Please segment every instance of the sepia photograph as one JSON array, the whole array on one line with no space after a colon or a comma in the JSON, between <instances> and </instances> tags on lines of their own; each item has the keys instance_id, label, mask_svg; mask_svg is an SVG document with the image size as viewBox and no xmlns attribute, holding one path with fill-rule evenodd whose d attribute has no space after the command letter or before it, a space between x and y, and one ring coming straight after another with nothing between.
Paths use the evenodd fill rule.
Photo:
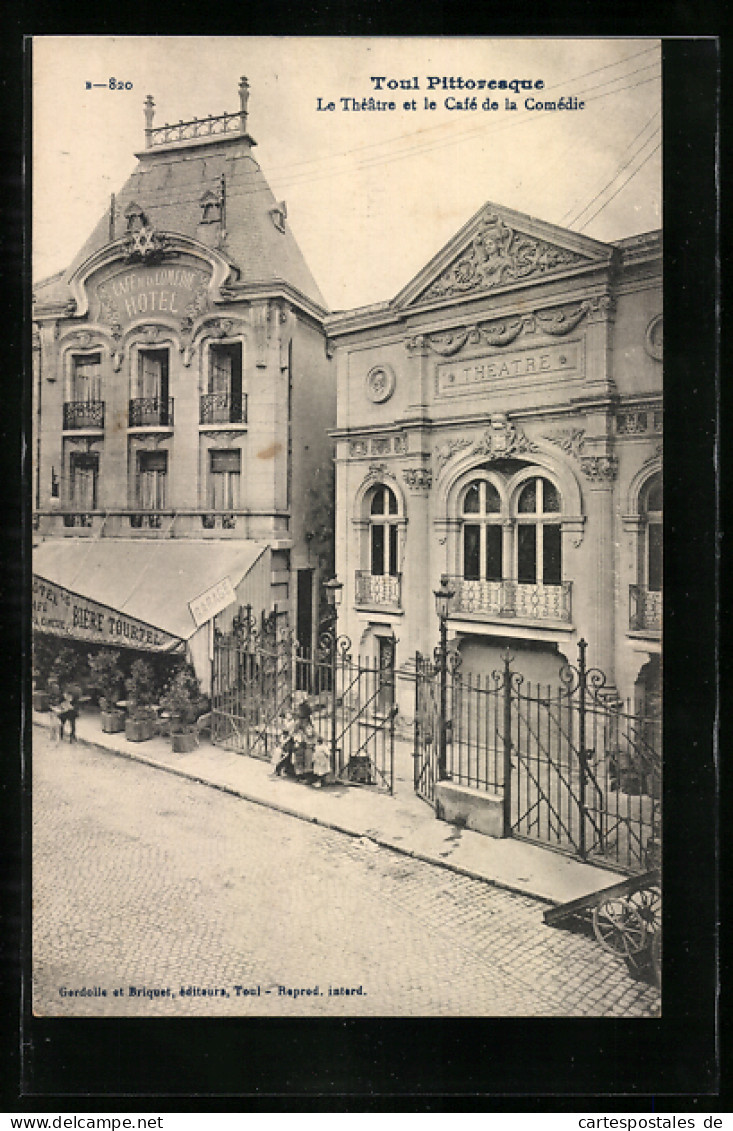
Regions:
<instances>
[{"instance_id":1,"label":"sepia photograph","mask_svg":"<svg viewBox=\"0 0 733 1131\"><path fill-rule=\"evenodd\" d=\"M32 1012L38 1018L659 1018L662 1014L662 818L663 422L662 41L653 38L169 37L69 35L32 38L32 353L26 380L32 407Z\"/></svg>"}]
</instances>

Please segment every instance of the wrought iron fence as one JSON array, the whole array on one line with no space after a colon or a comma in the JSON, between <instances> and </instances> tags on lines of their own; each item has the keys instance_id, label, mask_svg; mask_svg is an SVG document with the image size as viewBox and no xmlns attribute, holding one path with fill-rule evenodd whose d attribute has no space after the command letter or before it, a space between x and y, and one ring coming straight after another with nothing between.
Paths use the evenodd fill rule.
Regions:
<instances>
[{"instance_id":1,"label":"wrought iron fence","mask_svg":"<svg viewBox=\"0 0 733 1131\"><path fill-rule=\"evenodd\" d=\"M446 668L448 716L441 720L439 701L440 666L418 655L416 668L415 789L425 800L435 804L440 727L446 727L446 776L456 784L503 795L504 835L525 837L579 856L633 872L653 866L660 839L662 794L661 719L641 714L608 690L603 672L586 668L586 643L580 641L578 666L563 665L555 685L532 684L512 669L508 653L502 670L480 675L462 675L458 656Z\"/></svg>"},{"instance_id":2,"label":"wrought iron fence","mask_svg":"<svg viewBox=\"0 0 733 1131\"><path fill-rule=\"evenodd\" d=\"M231 634L215 636L212 689L212 740L217 744L250 756L269 760L281 742L284 716L301 701L307 701L315 734L329 747L333 776L354 784L392 790L394 778L394 673L365 658L352 658L350 641L329 631L322 633L315 653L297 644L289 628L277 629L271 621L265 620L258 626L247 612L238 619Z\"/></svg>"}]
</instances>

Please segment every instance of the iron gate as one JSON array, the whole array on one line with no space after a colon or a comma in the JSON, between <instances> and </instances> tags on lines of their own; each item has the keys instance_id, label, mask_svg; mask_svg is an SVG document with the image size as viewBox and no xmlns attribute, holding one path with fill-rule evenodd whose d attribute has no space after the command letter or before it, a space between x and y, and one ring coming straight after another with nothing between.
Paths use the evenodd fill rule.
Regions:
<instances>
[{"instance_id":1,"label":"iron gate","mask_svg":"<svg viewBox=\"0 0 733 1131\"><path fill-rule=\"evenodd\" d=\"M330 748L335 777L356 784L394 791L394 670L375 660L352 656L349 638L322 633L316 653L299 645L288 628L276 630L268 622L259 627L248 618L242 618L232 633L215 635L212 687L212 741L217 745L268 761L279 743L282 717L300 695L308 700L314 729Z\"/></svg>"},{"instance_id":2,"label":"iron gate","mask_svg":"<svg viewBox=\"0 0 733 1131\"><path fill-rule=\"evenodd\" d=\"M635 872L653 865L658 853L661 824L661 720L642 716L607 692L604 673L586 667L586 642L580 641L578 666L565 665L559 670L557 686L531 684L511 668L511 657L505 657L503 670L480 676L462 676L458 656L443 666L418 655L416 665L415 756L415 792L435 806L435 783L442 774L457 784L502 795L505 836L521 836L579 856ZM440 681L445 679L445 718L440 713Z\"/></svg>"}]
</instances>

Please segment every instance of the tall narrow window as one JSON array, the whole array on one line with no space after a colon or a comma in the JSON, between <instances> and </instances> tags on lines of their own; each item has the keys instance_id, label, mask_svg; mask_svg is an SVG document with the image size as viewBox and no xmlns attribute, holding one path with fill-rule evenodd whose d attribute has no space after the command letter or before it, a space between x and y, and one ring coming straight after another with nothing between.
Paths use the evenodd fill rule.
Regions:
<instances>
[{"instance_id":1,"label":"tall narrow window","mask_svg":"<svg viewBox=\"0 0 733 1131\"><path fill-rule=\"evenodd\" d=\"M663 512L662 487L661 476L655 475L648 483L642 496L642 515L644 520L642 528L644 582L650 591L657 592L662 591Z\"/></svg>"},{"instance_id":2,"label":"tall narrow window","mask_svg":"<svg viewBox=\"0 0 733 1131\"><path fill-rule=\"evenodd\" d=\"M242 423L246 420L244 400L242 390L242 350L240 342L231 344L212 344L209 351L208 389L202 398L201 413L201 423Z\"/></svg>"},{"instance_id":3,"label":"tall narrow window","mask_svg":"<svg viewBox=\"0 0 733 1131\"><path fill-rule=\"evenodd\" d=\"M374 489L370 507L370 562L371 574L377 576L397 576L398 572L398 526L396 520L398 509L397 500L393 491L388 487L381 485Z\"/></svg>"},{"instance_id":4,"label":"tall narrow window","mask_svg":"<svg viewBox=\"0 0 733 1131\"><path fill-rule=\"evenodd\" d=\"M235 510L239 507L241 464L241 451L237 450L213 450L209 452L210 466L210 499L212 510Z\"/></svg>"},{"instance_id":5,"label":"tall narrow window","mask_svg":"<svg viewBox=\"0 0 733 1131\"><path fill-rule=\"evenodd\" d=\"M167 349L145 349L138 352L138 386L133 423L143 425L150 424L168 425L170 412L169 391L169 353Z\"/></svg>"},{"instance_id":6,"label":"tall narrow window","mask_svg":"<svg viewBox=\"0 0 733 1131\"><path fill-rule=\"evenodd\" d=\"M86 356L74 356L73 361L72 396L71 400L75 402L89 403L101 400L101 354L95 354Z\"/></svg>"},{"instance_id":7,"label":"tall narrow window","mask_svg":"<svg viewBox=\"0 0 733 1131\"><path fill-rule=\"evenodd\" d=\"M465 492L463 504L463 576L465 580L502 580L503 573L501 499L495 486L486 480L477 480L470 484Z\"/></svg>"},{"instance_id":8,"label":"tall narrow window","mask_svg":"<svg viewBox=\"0 0 733 1131\"><path fill-rule=\"evenodd\" d=\"M167 488L167 475L168 453L164 451L142 451L138 453L137 504L142 510L160 510L166 508Z\"/></svg>"},{"instance_id":9,"label":"tall narrow window","mask_svg":"<svg viewBox=\"0 0 733 1131\"><path fill-rule=\"evenodd\" d=\"M517 580L521 583L561 584L562 579L561 527L558 518L561 508L560 496L554 485L545 477L537 477L530 480L522 487L517 504Z\"/></svg>"},{"instance_id":10,"label":"tall narrow window","mask_svg":"<svg viewBox=\"0 0 733 1131\"><path fill-rule=\"evenodd\" d=\"M70 458L70 501L73 508L82 511L92 511L97 509L97 489L99 458L96 453L82 453L72 452Z\"/></svg>"}]
</instances>

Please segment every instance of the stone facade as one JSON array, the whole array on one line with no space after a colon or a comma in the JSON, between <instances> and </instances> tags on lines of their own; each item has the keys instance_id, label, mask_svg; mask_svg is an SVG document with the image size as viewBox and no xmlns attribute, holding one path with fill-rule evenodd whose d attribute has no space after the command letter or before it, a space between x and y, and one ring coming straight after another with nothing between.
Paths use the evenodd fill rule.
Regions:
<instances>
[{"instance_id":1,"label":"stone facade","mask_svg":"<svg viewBox=\"0 0 733 1131\"><path fill-rule=\"evenodd\" d=\"M337 363L337 573L344 586L340 625L360 651L377 655L386 638L395 638L400 710L412 714L414 653L432 654L439 630L433 593L445 574L454 593L448 624L449 644L462 654L464 670L490 672L509 645L517 670L542 683L556 682L561 661L575 662L580 638L589 642L588 663L605 671L608 688L639 706L658 697L661 606L662 287L660 233L648 233L609 246L489 203L392 301L331 316L326 323Z\"/></svg>"}]
</instances>

